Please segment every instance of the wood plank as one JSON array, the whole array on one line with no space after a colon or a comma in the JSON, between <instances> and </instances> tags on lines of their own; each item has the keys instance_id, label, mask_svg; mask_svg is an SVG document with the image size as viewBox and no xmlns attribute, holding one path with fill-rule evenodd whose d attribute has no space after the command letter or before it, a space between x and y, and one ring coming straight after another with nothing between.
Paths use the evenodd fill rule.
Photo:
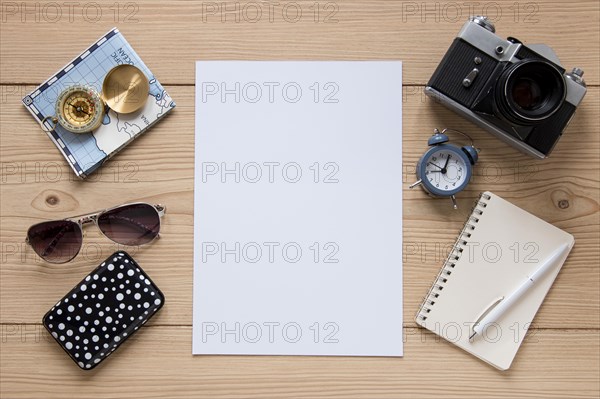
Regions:
<instances>
[{"instance_id":1,"label":"wood plank","mask_svg":"<svg viewBox=\"0 0 600 399\"><path fill-rule=\"evenodd\" d=\"M282 1L177 1L93 2L1 1L0 13L0 398L130 397L293 398L509 397L592 398L600 397L600 308L598 260L600 256L600 87L600 3L596 0L521 2L462 2L358 0L316 2L312 0ZM193 208L194 61L198 59L287 60L327 60L400 59L404 61L404 179L404 241L404 289L405 358L191 356ZM577 245L540 310L511 370L503 374L415 325L412 318L479 191L490 190L575 235ZM84 252L73 264L51 266L38 260L23 242L26 228L39 220L66 216L136 199L167 203L169 208L162 239L146 248L128 248L167 295L166 304L160 313L93 372L80 371L37 323L48 308L105 257L117 249L92 229L86 229ZM536 161L513 150L424 96L422 89L468 15L485 13L494 18L499 36L515 36L527 43L544 43L554 48L566 68L583 67L589 90L573 122L549 160ZM23 95L46 78L113 26L118 27L179 104L172 115L108 163L88 181L79 182L19 102ZM451 127L469 132L483 151L470 188L459 196L459 211L451 211L446 201L427 198L422 191L405 189L414 179L414 166L433 127ZM258 21L250 21L255 4L263 11ZM297 9L303 10L301 19L293 21ZM320 11L315 23L315 3Z\"/></svg>"},{"instance_id":2,"label":"wood plank","mask_svg":"<svg viewBox=\"0 0 600 399\"><path fill-rule=\"evenodd\" d=\"M81 371L39 325L3 325L0 388L2 397L19 398L37 397L52 398L88 397L129 398L189 397L202 398L310 398L429 398L442 396L446 398L504 398L508 397L581 398L598 398L598 371L600 355L597 331L577 330L537 330L527 337L511 369L505 372L498 371L423 329L406 329L405 358L222 356L191 356L191 328L173 326L143 328L93 371ZM166 315L157 314L159 320Z\"/></svg>"},{"instance_id":3,"label":"wood plank","mask_svg":"<svg viewBox=\"0 0 600 399\"><path fill-rule=\"evenodd\" d=\"M404 82L410 84L425 84L463 24L471 14L488 14L495 22L500 37L514 36L528 43L544 43L553 48L568 70L576 66L585 69L588 84L599 85L599 55L600 39L596 28L599 23L599 5L597 0L570 1L567 8L562 0L548 0L541 2L496 2L374 1L354 0L319 2L311 0L281 1L171 1L166 9L164 3L149 0L111 3L79 3L29 1L3 2L0 47L1 83L39 83L111 28L117 25L158 78L167 84L192 84L194 80L194 61L201 59L241 59L326 60L399 59L405 61Z\"/></svg>"},{"instance_id":4,"label":"wood plank","mask_svg":"<svg viewBox=\"0 0 600 399\"><path fill-rule=\"evenodd\" d=\"M472 203L480 191L490 190L575 235L576 246L535 320L537 326L545 328L598 328L600 320L598 289L599 229L599 165L595 160L600 150L598 131L600 88L591 88L586 100L587 104L578 114L550 158L541 162L521 154L422 96L420 87L418 91L406 91L404 106L404 165L406 173L404 183L405 321L407 326L413 326L413 316L468 214ZM191 325L192 299L193 165L194 100L193 87L168 86L178 105L173 114L104 166L99 175L83 182L76 180L56 150L20 103L20 95L10 95L0 111L3 129L0 150L2 161L2 200L0 206L2 229L2 255L0 271L1 323L38 322L47 309L96 265L118 248L91 229L86 229L84 252L77 260L66 265L48 265L39 260L22 241L28 226L40 220L70 216L120 203L137 200L166 203L168 208L162 239L147 247L129 249L163 290L170 304L163 312L161 324ZM426 139L434 127L450 126L470 133L481 150L481 160L470 188L459 196L459 211L452 211L448 201L431 199L419 190L407 190L407 185L414 180L414 166L418 157L426 148ZM23 306L22 292L27 292L28 306ZM32 87L23 87L16 92L27 92ZM30 148L39 152L32 156Z\"/></svg>"}]
</instances>

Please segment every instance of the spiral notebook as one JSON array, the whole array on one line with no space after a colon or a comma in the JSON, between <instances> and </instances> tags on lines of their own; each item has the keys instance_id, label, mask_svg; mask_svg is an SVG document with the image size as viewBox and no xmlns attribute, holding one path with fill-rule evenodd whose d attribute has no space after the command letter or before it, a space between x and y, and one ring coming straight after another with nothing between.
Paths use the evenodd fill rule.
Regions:
<instances>
[{"instance_id":1,"label":"spiral notebook","mask_svg":"<svg viewBox=\"0 0 600 399\"><path fill-rule=\"evenodd\" d=\"M499 369L504 370L509 368L538 310L574 244L574 239L572 235L544 221L490 192L484 192L478 199L453 248L423 302L415 320L418 324ZM559 247L566 244L569 248L552 269L546 273L501 318L487 327L485 334L469 341L472 326L498 299L512 292Z\"/></svg>"}]
</instances>

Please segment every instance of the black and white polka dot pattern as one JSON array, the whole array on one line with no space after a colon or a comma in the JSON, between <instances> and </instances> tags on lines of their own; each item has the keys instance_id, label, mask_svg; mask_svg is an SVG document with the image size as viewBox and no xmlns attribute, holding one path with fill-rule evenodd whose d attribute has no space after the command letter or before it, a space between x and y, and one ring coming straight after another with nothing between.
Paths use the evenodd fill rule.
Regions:
<instances>
[{"instance_id":1,"label":"black and white polka dot pattern","mask_svg":"<svg viewBox=\"0 0 600 399\"><path fill-rule=\"evenodd\" d=\"M57 303L43 318L43 324L49 332L78 365L85 370L92 369L109 355L164 305L164 296L134 260L125 251L119 251L110 256Z\"/></svg>"}]
</instances>

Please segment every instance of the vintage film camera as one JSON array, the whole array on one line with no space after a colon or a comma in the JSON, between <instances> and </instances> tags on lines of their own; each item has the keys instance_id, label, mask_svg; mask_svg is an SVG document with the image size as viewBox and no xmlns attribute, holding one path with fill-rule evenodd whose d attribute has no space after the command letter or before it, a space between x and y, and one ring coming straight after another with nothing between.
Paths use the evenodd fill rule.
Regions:
<instances>
[{"instance_id":1,"label":"vintage film camera","mask_svg":"<svg viewBox=\"0 0 600 399\"><path fill-rule=\"evenodd\" d=\"M425 89L425 93L521 151L538 158L547 158L574 114L586 92L582 69L576 68L566 74L558 58L550 47L540 44L526 46L514 38L503 39L496 35L494 26L485 16L474 16L464 25L432 76Z\"/></svg>"}]
</instances>

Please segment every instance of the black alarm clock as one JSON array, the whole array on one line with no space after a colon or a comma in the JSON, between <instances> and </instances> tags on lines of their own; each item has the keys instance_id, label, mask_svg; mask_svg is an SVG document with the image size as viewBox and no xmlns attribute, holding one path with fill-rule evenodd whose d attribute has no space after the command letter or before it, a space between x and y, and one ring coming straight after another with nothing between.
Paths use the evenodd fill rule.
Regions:
<instances>
[{"instance_id":1,"label":"black alarm clock","mask_svg":"<svg viewBox=\"0 0 600 399\"><path fill-rule=\"evenodd\" d=\"M434 129L434 133L427 142L430 147L419 160L416 169L418 181L408 187L412 189L419 184L431 197L448 198L452 200L454 209L457 209L456 194L465 189L471 179L473 167L478 160L478 150L472 144L472 139L464 133L453 129L444 129L441 133L438 129ZM471 141L471 145L460 147L448 143L449 139L445 132L452 131L463 135Z\"/></svg>"}]
</instances>

